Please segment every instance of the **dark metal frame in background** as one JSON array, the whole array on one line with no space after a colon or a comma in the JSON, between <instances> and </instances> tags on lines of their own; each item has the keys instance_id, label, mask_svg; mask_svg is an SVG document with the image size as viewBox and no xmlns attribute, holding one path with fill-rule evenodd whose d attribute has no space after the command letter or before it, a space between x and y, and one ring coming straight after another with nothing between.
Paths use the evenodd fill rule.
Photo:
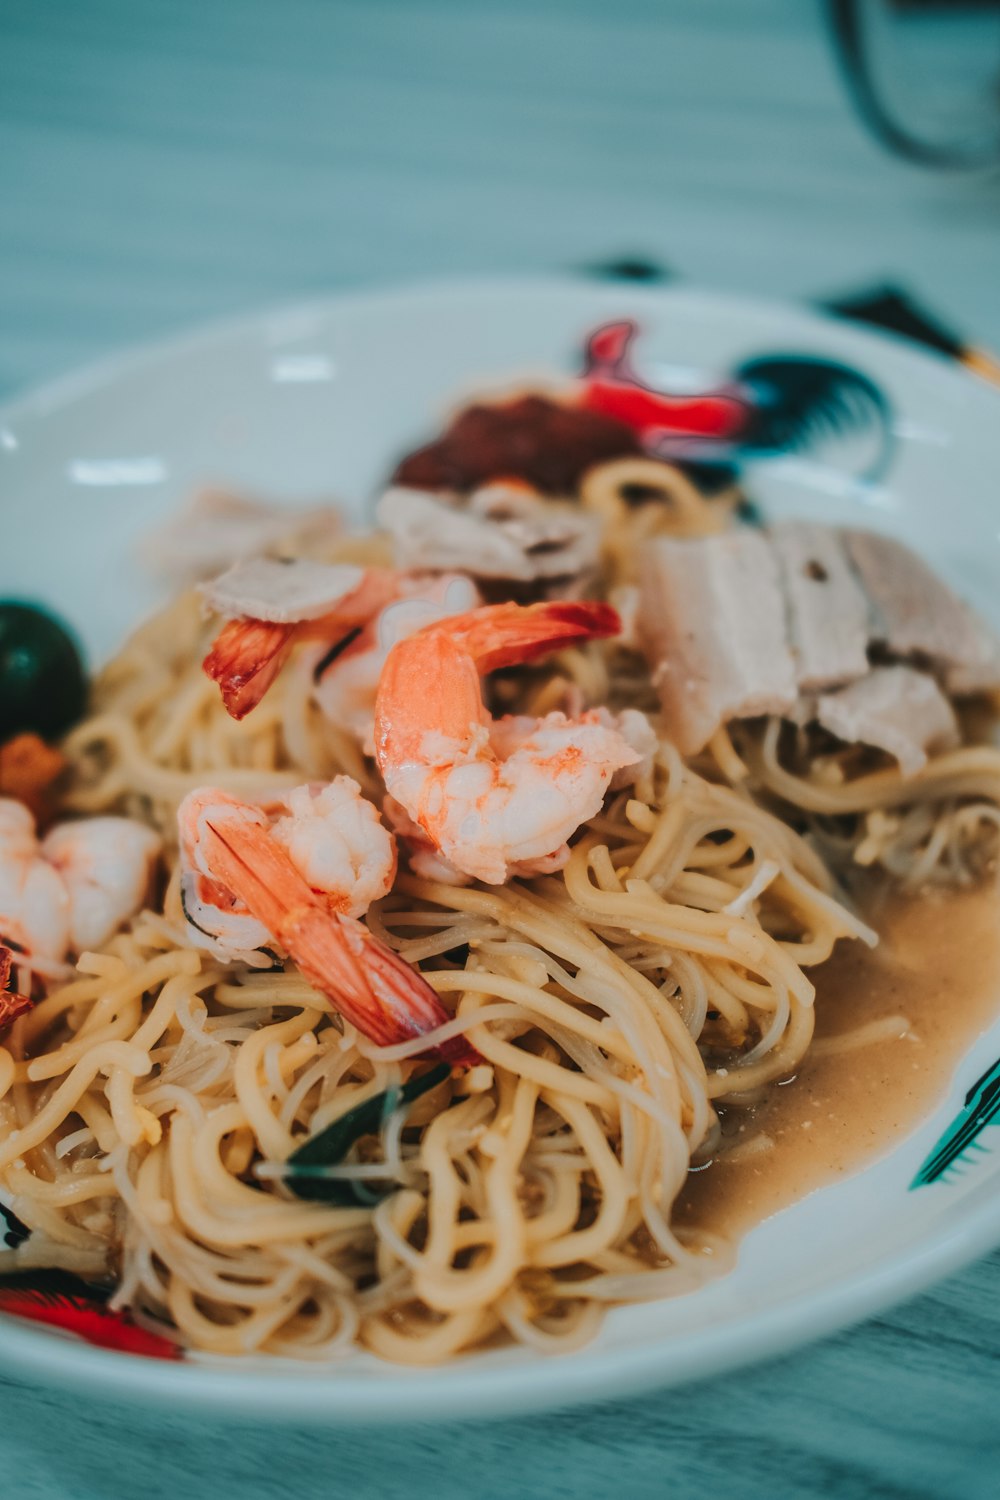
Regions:
<instances>
[{"instance_id":1,"label":"dark metal frame in background","mask_svg":"<svg viewBox=\"0 0 1000 1500\"><path fill-rule=\"evenodd\" d=\"M880 97L872 76L864 38L863 0L826 0L827 15L839 63L855 106L869 128L883 144L900 156L919 165L941 169L974 169L1000 163L1000 100L998 100L998 123L996 140L982 149L938 147L922 141L899 126L886 109Z\"/></svg>"}]
</instances>

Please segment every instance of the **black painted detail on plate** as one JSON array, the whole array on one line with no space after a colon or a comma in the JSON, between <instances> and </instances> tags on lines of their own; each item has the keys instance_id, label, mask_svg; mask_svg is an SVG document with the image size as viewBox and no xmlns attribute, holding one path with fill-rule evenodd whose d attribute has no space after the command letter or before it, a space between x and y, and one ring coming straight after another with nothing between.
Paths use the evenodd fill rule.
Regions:
<instances>
[{"instance_id":1,"label":"black painted detail on plate","mask_svg":"<svg viewBox=\"0 0 1000 1500\"><path fill-rule=\"evenodd\" d=\"M0 1203L0 1229L4 1230L2 1241L3 1245L11 1249L16 1249L28 1239L31 1233L30 1229L17 1217L11 1209Z\"/></svg>"},{"instance_id":2,"label":"black painted detail on plate","mask_svg":"<svg viewBox=\"0 0 1000 1500\"><path fill-rule=\"evenodd\" d=\"M88 1282L69 1272L60 1269L32 1268L26 1270L0 1274L0 1289L16 1290L21 1289L31 1292L38 1300L56 1304L67 1301L81 1307L103 1306L108 1302L114 1290L113 1284Z\"/></svg>"},{"instance_id":3,"label":"black painted detail on plate","mask_svg":"<svg viewBox=\"0 0 1000 1500\"><path fill-rule=\"evenodd\" d=\"M971 1086L966 1095L964 1106L940 1137L932 1151L923 1162L910 1185L911 1189L930 1184L943 1177L973 1150L984 1151L988 1149L978 1139L984 1129L997 1121L1000 1111L1000 1058Z\"/></svg>"},{"instance_id":4,"label":"black painted detail on plate","mask_svg":"<svg viewBox=\"0 0 1000 1500\"><path fill-rule=\"evenodd\" d=\"M734 473L748 461L808 450L823 441L822 461L864 479L882 475L892 452L891 407L884 393L867 375L838 361L793 352L773 351L746 360L716 384L699 389L663 387L643 369L637 344L639 327L635 320L618 318L594 329L584 341L581 402L586 409L631 429L647 454L671 462L713 464ZM831 439L836 441L836 458L830 455Z\"/></svg>"},{"instance_id":5,"label":"black painted detail on plate","mask_svg":"<svg viewBox=\"0 0 1000 1500\"><path fill-rule=\"evenodd\" d=\"M960 359L964 353L963 344L954 332L944 326L905 291L889 283L864 292L825 302L826 309L843 318L898 334L953 358Z\"/></svg>"},{"instance_id":6,"label":"black painted detail on plate","mask_svg":"<svg viewBox=\"0 0 1000 1500\"><path fill-rule=\"evenodd\" d=\"M746 455L805 450L819 439L862 433L873 433L881 439L878 459L868 470L869 476L883 471L891 449L890 409L887 399L875 382L851 367L832 361L789 355L768 355L748 361L734 371L735 379L751 391L751 417L740 444Z\"/></svg>"}]
</instances>

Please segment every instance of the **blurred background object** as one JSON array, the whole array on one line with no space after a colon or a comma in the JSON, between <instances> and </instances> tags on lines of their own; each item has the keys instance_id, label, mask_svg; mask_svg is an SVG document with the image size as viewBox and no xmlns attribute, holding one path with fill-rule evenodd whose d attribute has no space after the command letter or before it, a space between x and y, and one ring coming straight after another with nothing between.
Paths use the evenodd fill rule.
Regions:
<instances>
[{"instance_id":1,"label":"blurred background object","mask_svg":"<svg viewBox=\"0 0 1000 1500\"><path fill-rule=\"evenodd\" d=\"M882 141L901 156L927 167L973 169L1000 165L1000 0L827 0L831 28L851 94L863 118Z\"/></svg>"},{"instance_id":2,"label":"blurred background object","mask_svg":"<svg viewBox=\"0 0 1000 1500\"><path fill-rule=\"evenodd\" d=\"M759 296L836 299L854 317L872 309L857 289L890 284L889 312L905 320L916 297L926 341L963 358L972 342L1000 349L1000 174L922 170L918 164L986 166L995 153L996 5L859 3L835 7L822 0L82 0L0 0L0 400L118 349L248 309L360 286L444 275L604 269L646 278L663 272ZM996 1494L995 1360L1000 1319L1000 1257L994 1256L912 1304L779 1363L689 1389L565 1417L428 1431L401 1445L397 1434L242 1431L179 1414L94 1408L80 1392L39 1394L0 1382L6 1406L0 1466L24 1500L282 1496L377 1495L383 1500L561 1495L683 1500L734 1485L740 1498L986 1500ZM865 128L844 85L828 20L836 8L854 28L841 36L857 102L893 153Z\"/></svg>"},{"instance_id":3,"label":"blurred background object","mask_svg":"<svg viewBox=\"0 0 1000 1500\"><path fill-rule=\"evenodd\" d=\"M969 336L1000 347L1000 303L995 295L1000 203L1000 178L920 171L886 152L861 125L843 85L820 0L372 0L1 0L0 16L0 395L55 375L112 349L265 303L306 298L340 287L437 275L572 268L625 259L649 260L697 281L773 297L833 295L888 278L901 283Z\"/></svg>"}]
</instances>

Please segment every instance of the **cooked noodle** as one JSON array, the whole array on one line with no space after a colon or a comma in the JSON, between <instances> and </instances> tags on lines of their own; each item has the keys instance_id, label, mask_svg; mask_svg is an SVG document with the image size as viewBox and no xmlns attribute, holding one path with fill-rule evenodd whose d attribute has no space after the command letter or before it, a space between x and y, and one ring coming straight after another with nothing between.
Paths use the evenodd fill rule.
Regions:
<instances>
[{"instance_id":1,"label":"cooked noodle","mask_svg":"<svg viewBox=\"0 0 1000 1500\"><path fill-rule=\"evenodd\" d=\"M675 1226L671 1212L693 1159L705 1161L720 1143L716 1103L747 1103L796 1069L812 1039L814 990L806 971L827 959L839 937L875 941L827 870L838 818L857 820L838 851L915 879L962 864L1000 803L1000 753L970 746L937 758L909 782L884 768L841 779L781 760L778 723L716 738L695 766L662 740L651 771L584 826L563 872L501 887L445 885L401 872L391 894L368 913L369 928L421 970L452 1018L439 1032L380 1049L343 1021L287 960L266 973L215 961L189 945L175 877L159 910L146 911L11 1028L0 1051L0 1178L16 1214L35 1231L20 1252L0 1251L0 1264L45 1264L115 1281L114 1303L199 1351L230 1356L258 1351L324 1361L359 1344L390 1360L428 1364L502 1335L542 1350L571 1350L594 1335L605 1306L686 1291L726 1267L730 1250L719 1238ZM65 743L77 773L65 805L81 814L124 809L173 834L178 801L205 781L249 799L345 771L377 802L380 783L352 737L331 727L310 699L316 648L301 648L260 707L242 724L229 719L199 666L207 630L191 595L142 628L97 681L93 713ZM359 1185L355 1207L296 1199L282 1183L281 1165L297 1146L362 1101L420 1072L429 1045L464 1034L484 1060L396 1113L330 1174ZM571 694L583 701L655 705L645 664L614 644L571 652L497 686L522 711L542 714ZM652 483L657 465L627 461L591 475L587 502L622 515L614 486ZM715 528L717 513L669 471L681 530ZM608 587L628 582L628 553L654 525L652 510L609 555ZM766 801L800 812L804 837Z\"/></svg>"},{"instance_id":2,"label":"cooked noodle","mask_svg":"<svg viewBox=\"0 0 1000 1500\"><path fill-rule=\"evenodd\" d=\"M828 863L882 868L904 885L915 888L928 883L969 884L995 859L1000 829L1000 749L990 743L973 743L930 757L923 769L907 777L886 757L852 748L822 755L797 753L782 756L782 739L795 740L794 733L783 734L781 721L772 718L759 729L745 728L740 737L752 785L775 800L775 805L798 816Z\"/></svg>"}]
</instances>

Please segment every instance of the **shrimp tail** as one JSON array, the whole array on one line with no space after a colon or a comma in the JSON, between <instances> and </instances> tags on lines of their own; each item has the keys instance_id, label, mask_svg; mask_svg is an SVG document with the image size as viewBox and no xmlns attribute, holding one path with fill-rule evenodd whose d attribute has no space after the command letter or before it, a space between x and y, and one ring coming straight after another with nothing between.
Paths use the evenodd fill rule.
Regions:
<instances>
[{"instance_id":1,"label":"shrimp tail","mask_svg":"<svg viewBox=\"0 0 1000 1500\"><path fill-rule=\"evenodd\" d=\"M10 947L0 944L0 1031L31 1010L35 1003L32 998L8 989L14 960L14 955Z\"/></svg>"},{"instance_id":2,"label":"shrimp tail","mask_svg":"<svg viewBox=\"0 0 1000 1500\"><path fill-rule=\"evenodd\" d=\"M337 936L329 922L316 919L323 914L311 912L296 925L294 953L302 971L318 987L329 993L349 1020L379 1045L389 1045L430 1032L450 1020L434 992L417 970L379 940L357 919L336 914ZM457 1036L433 1050L453 1066L473 1066L483 1060L465 1039Z\"/></svg>"},{"instance_id":3,"label":"shrimp tail","mask_svg":"<svg viewBox=\"0 0 1000 1500\"><path fill-rule=\"evenodd\" d=\"M617 635L621 629L620 615L609 605L594 601L550 601L527 606L509 603L481 607L433 624L393 645L381 672L376 700L375 729L376 757L384 777L388 765L421 757L427 724L439 734L459 739L467 734L471 722L484 720L479 676L502 666L520 664L592 638ZM415 717L411 708L415 698L420 698L421 712Z\"/></svg>"},{"instance_id":4,"label":"shrimp tail","mask_svg":"<svg viewBox=\"0 0 1000 1500\"><path fill-rule=\"evenodd\" d=\"M597 601L550 601L527 606L508 603L478 609L447 621L449 633L463 642L475 661L479 672L484 673L506 666L524 663L591 639L616 636L622 629L620 616L610 605Z\"/></svg>"},{"instance_id":5,"label":"shrimp tail","mask_svg":"<svg viewBox=\"0 0 1000 1500\"><path fill-rule=\"evenodd\" d=\"M332 911L318 898L281 845L259 826L221 820L207 822L206 855L215 873L289 952L309 981L364 1035L381 1047L406 1041L446 1024L451 1019L420 972L379 941L359 920ZM472 1065L482 1059L468 1043L458 1037L432 1050L454 1065Z\"/></svg>"},{"instance_id":6,"label":"shrimp tail","mask_svg":"<svg viewBox=\"0 0 1000 1500\"><path fill-rule=\"evenodd\" d=\"M242 618L228 621L220 631L202 665L207 675L219 685L226 710L233 719L240 720L259 704L282 668L290 652L296 625Z\"/></svg>"}]
</instances>

